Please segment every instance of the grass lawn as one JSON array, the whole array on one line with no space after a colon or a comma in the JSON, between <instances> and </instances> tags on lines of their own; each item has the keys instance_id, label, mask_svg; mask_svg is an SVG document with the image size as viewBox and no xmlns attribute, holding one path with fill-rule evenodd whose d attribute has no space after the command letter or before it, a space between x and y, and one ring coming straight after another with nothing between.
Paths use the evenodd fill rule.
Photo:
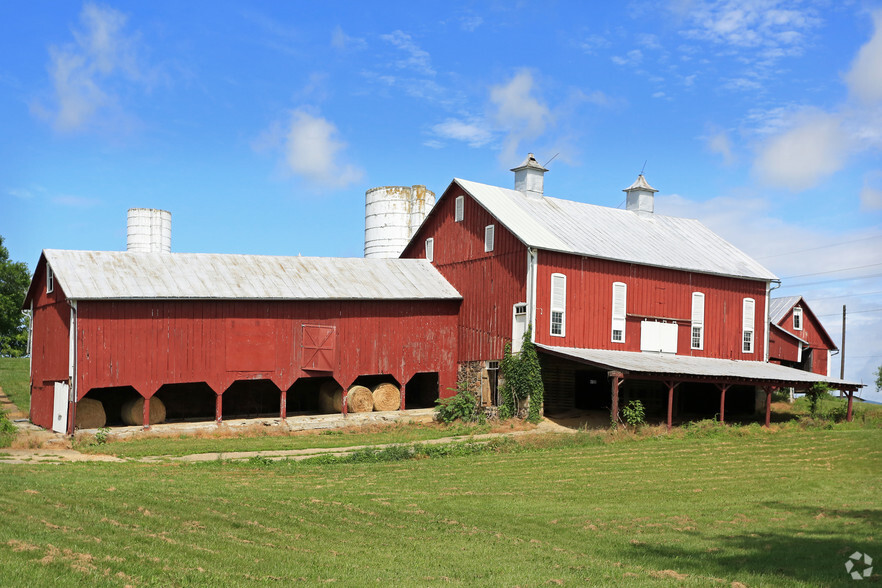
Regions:
<instances>
[{"instance_id":1,"label":"grass lawn","mask_svg":"<svg viewBox=\"0 0 882 588\"><path fill-rule=\"evenodd\" d=\"M342 585L611 585L624 583L653 586L790 586L852 585L843 564L855 550L881 558L882 430L837 428L830 430L720 428L703 437L662 437L604 443L589 435L535 437L503 452L457 457L363 464L253 463L76 464L0 466L0 579L9 586L218 586L336 582Z\"/></svg>"},{"instance_id":2,"label":"grass lawn","mask_svg":"<svg viewBox=\"0 0 882 588\"><path fill-rule=\"evenodd\" d=\"M29 379L29 358L0 358L0 386L13 403L25 414L29 414L30 402Z\"/></svg>"}]
</instances>

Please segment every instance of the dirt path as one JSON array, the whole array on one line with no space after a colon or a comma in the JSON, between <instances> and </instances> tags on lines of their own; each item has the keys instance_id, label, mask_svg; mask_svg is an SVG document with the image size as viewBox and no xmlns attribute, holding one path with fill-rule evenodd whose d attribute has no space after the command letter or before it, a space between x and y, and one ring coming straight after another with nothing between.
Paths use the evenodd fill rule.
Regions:
<instances>
[{"instance_id":1,"label":"dirt path","mask_svg":"<svg viewBox=\"0 0 882 588\"><path fill-rule=\"evenodd\" d=\"M385 444L322 448L313 448L290 450L276 450L229 452L213 452L171 457L165 456L151 456L134 459L124 459L110 455L82 453L72 449L0 449L0 464L55 464L77 462L124 462L155 463L167 461L190 462L202 462L220 460L245 460L258 456L273 460L291 459L297 461L320 455L342 456L348 453L366 448L379 449L403 443L390 443ZM574 432L572 428L565 427L545 419L534 429L527 431L518 431L499 433L490 433L468 436L447 437L417 442L427 444L441 444L466 441L477 441L481 442L500 437L512 437L553 432Z\"/></svg>"}]
</instances>

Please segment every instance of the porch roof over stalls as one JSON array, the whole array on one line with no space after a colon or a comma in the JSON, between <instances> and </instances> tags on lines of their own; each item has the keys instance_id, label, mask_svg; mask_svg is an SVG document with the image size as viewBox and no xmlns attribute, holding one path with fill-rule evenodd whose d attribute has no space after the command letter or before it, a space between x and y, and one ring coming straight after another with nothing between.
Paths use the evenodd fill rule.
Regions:
<instances>
[{"instance_id":1,"label":"porch roof over stalls","mask_svg":"<svg viewBox=\"0 0 882 588\"><path fill-rule=\"evenodd\" d=\"M281 300L461 300L460 294L428 261L419 259L324 258L192 253L153 253L44 250L43 255L68 298L78 300L172 299Z\"/></svg>"},{"instance_id":2,"label":"porch roof over stalls","mask_svg":"<svg viewBox=\"0 0 882 588\"><path fill-rule=\"evenodd\" d=\"M458 179L453 180L528 247L652 266L767 281L778 279L775 275L742 251L713 232L698 220L652 214L639 214L631 211L548 197L528 198L519 191Z\"/></svg>"},{"instance_id":3,"label":"porch roof over stalls","mask_svg":"<svg viewBox=\"0 0 882 588\"><path fill-rule=\"evenodd\" d=\"M834 388L854 391L865 386L864 384L829 378L808 372L767 362L732 360L657 353L557 347L536 344L537 348L549 354L611 371L619 371L626 375L630 374L635 378L663 379L706 382L711 383L738 383L763 386L807 387L816 382L824 382Z\"/></svg>"}]
</instances>

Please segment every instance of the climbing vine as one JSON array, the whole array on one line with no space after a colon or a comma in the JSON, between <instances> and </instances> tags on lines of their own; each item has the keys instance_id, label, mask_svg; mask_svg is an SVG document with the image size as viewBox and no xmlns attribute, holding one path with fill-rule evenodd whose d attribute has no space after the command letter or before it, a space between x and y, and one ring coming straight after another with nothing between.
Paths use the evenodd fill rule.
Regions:
<instances>
[{"instance_id":1,"label":"climbing vine","mask_svg":"<svg viewBox=\"0 0 882 588\"><path fill-rule=\"evenodd\" d=\"M536 422L540 419L543 402L544 390L541 375L541 368L535 346L531 340L531 326L523 335L521 350L519 354L512 354L510 343L506 345L500 369L503 380L499 390L502 401L499 411L500 418L510 418L518 415L520 403L528 399L527 421Z\"/></svg>"}]
</instances>

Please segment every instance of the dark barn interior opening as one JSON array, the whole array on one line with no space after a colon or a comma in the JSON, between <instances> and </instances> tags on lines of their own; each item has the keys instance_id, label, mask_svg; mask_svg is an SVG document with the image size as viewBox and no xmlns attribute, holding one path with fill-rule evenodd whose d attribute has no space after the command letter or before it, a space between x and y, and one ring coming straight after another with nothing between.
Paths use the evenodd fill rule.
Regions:
<instances>
[{"instance_id":1,"label":"dark barn interior opening","mask_svg":"<svg viewBox=\"0 0 882 588\"><path fill-rule=\"evenodd\" d=\"M181 421L214 421L216 412L216 393L204 382L165 384L154 394L166 405L166 422Z\"/></svg>"},{"instance_id":2,"label":"dark barn interior opening","mask_svg":"<svg viewBox=\"0 0 882 588\"><path fill-rule=\"evenodd\" d=\"M102 403L106 417L106 426L110 427L117 426L128 426L123 422L122 415L122 407L126 402L140 398L141 396L134 387L128 386L122 386L118 387L96 388L91 390L83 397L85 398L96 400Z\"/></svg>"},{"instance_id":3,"label":"dark barn interior opening","mask_svg":"<svg viewBox=\"0 0 882 588\"><path fill-rule=\"evenodd\" d=\"M432 408L435 406L435 402L439 397L439 378L437 372L422 372L414 375L407 383L405 389L405 409Z\"/></svg>"},{"instance_id":4,"label":"dark barn interior opening","mask_svg":"<svg viewBox=\"0 0 882 588\"><path fill-rule=\"evenodd\" d=\"M361 375L357 377L353 384L354 385L360 385L372 390L376 386L383 383L389 383L394 385L400 389L400 383L392 375L386 374L375 374L373 375Z\"/></svg>"},{"instance_id":5,"label":"dark barn interior opening","mask_svg":"<svg viewBox=\"0 0 882 588\"><path fill-rule=\"evenodd\" d=\"M304 377L298 379L287 392L286 399L286 416L307 415L321 413L319 399L320 390L324 384L334 382L333 378L329 377Z\"/></svg>"},{"instance_id":6,"label":"dark barn interior opening","mask_svg":"<svg viewBox=\"0 0 882 588\"><path fill-rule=\"evenodd\" d=\"M279 415L281 396L281 390L270 380L264 380L237 380L223 393L222 402L222 419L241 418L271 417Z\"/></svg>"}]
</instances>

